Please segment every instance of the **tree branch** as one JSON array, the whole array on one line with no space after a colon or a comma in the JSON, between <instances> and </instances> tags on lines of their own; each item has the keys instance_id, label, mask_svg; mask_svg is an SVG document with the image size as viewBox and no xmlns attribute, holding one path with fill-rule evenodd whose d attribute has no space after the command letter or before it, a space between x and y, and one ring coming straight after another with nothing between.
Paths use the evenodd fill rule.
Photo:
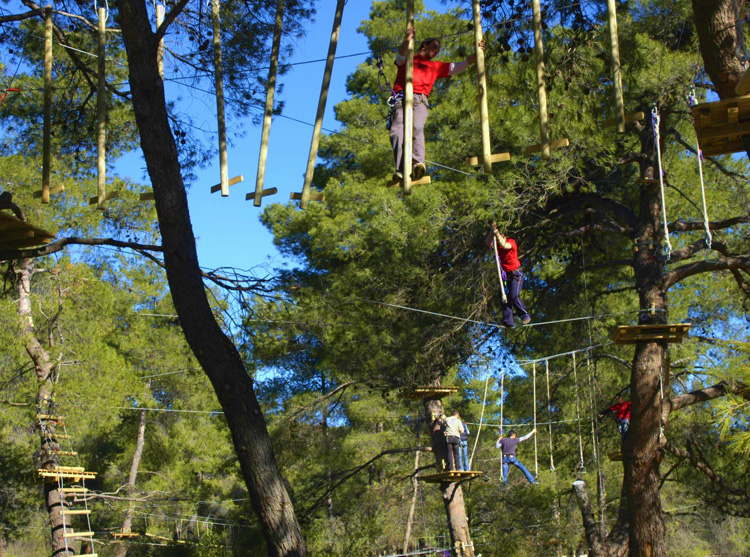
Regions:
<instances>
[{"instance_id":1,"label":"tree branch","mask_svg":"<svg viewBox=\"0 0 750 557\"><path fill-rule=\"evenodd\" d=\"M694 231L703 230L705 225L703 221L690 221L678 220L669 224L669 228L670 232ZM710 230L720 230L729 228L739 224L750 223L750 215L744 215L720 221L709 222L709 226Z\"/></svg>"},{"instance_id":2,"label":"tree branch","mask_svg":"<svg viewBox=\"0 0 750 557\"><path fill-rule=\"evenodd\" d=\"M684 265L672 271L665 273L662 277L662 283L661 287L666 290L680 281L692 276L703 273L737 269L750 270L750 256L731 256L715 260L700 261Z\"/></svg>"},{"instance_id":3,"label":"tree branch","mask_svg":"<svg viewBox=\"0 0 750 557\"><path fill-rule=\"evenodd\" d=\"M163 252L163 248L158 245L143 244L132 242L121 241L109 238L93 238L67 237L42 247L18 250L4 250L0 251L0 261L5 261L23 258L36 258L52 254L60 251L70 245L109 246L132 249L138 251L150 251Z\"/></svg>"},{"instance_id":4,"label":"tree branch","mask_svg":"<svg viewBox=\"0 0 750 557\"><path fill-rule=\"evenodd\" d=\"M738 381L723 381L715 385L702 389L696 390L686 394L664 400L662 403L662 422L665 423L669 415L673 412L694 404L710 400L731 394L735 394L747 400L750 400L750 387L743 383Z\"/></svg>"}]
</instances>

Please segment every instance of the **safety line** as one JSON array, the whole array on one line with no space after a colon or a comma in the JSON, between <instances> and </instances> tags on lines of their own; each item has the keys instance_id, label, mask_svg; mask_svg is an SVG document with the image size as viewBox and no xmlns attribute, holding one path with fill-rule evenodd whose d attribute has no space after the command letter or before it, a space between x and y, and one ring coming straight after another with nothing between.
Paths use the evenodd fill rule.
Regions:
<instances>
[{"instance_id":1,"label":"safety line","mask_svg":"<svg viewBox=\"0 0 750 557\"><path fill-rule=\"evenodd\" d=\"M595 348L606 346L613 344L612 340L611 342L601 343L578 349L541 358L529 360L516 361L516 365L522 366L540 362L559 357L566 356L582 352L586 352Z\"/></svg>"},{"instance_id":2,"label":"safety line","mask_svg":"<svg viewBox=\"0 0 750 557\"><path fill-rule=\"evenodd\" d=\"M115 408L120 409L139 411L167 412L178 413L190 413L211 414L222 415L225 413L222 411L213 411L191 410L164 409L156 408L129 407L128 407L124 407L120 406Z\"/></svg>"}]
</instances>

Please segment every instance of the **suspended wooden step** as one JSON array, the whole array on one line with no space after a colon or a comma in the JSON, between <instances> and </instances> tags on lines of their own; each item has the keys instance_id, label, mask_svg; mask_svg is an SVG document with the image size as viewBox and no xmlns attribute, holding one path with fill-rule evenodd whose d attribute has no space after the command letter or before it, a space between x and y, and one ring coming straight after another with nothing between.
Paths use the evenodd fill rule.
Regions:
<instances>
[{"instance_id":1,"label":"suspended wooden step","mask_svg":"<svg viewBox=\"0 0 750 557\"><path fill-rule=\"evenodd\" d=\"M87 515L91 514L91 510L87 509L67 509L63 508L62 510L62 514L65 515Z\"/></svg>"},{"instance_id":2,"label":"suspended wooden step","mask_svg":"<svg viewBox=\"0 0 750 557\"><path fill-rule=\"evenodd\" d=\"M89 198L89 205L99 205L100 210L103 203L119 197L119 193L115 191L113 192L108 192L101 196L101 203L99 196L94 196Z\"/></svg>"},{"instance_id":3,"label":"suspended wooden step","mask_svg":"<svg viewBox=\"0 0 750 557\"><path fill-rule=\"evenodd\" d=\"M549 150L567 147L570 145L569 139L565 138L564 139L554 140L547 143L546 145ZM531 154L545 151L545 144L535 144L524 149L524 154Z\"/></svg>"},{"instance_id":4,"label":"suspended wooden step","mask_svg":"<svg viewBox=\"0 0 750 557\"><path fill-rule=\"evenodd\" d=\"M612 340L617 344L635 344L639 342L654 342L681 343L691 326L691 323L685 324L642 325L630 326L618 326L612 336Z\"/></svg>"},{"instance_id":5,"label":"suspended wooden step","mask_svg":"<svg viewBox=\"0 0 750 557\"><path fill-rule=\"evenodd\" d=\"M239 175L227 181L227 188L232 186L238 183L241 183L244 179L243 175ZM213 194L222 190L222 184L220 183L211 187L209 192Z\"/></svg>"},{"instance_id":6,"label":"suspended wooden step","mask_svg":"<svg viewBox=\"0 0 750 557\"><path fill-rule=\"evenodd\" d=\"M77 482L83 479L96 479L96 472L85 471L83 467L56 467L52 469L37 469L40 478L51 479L71 479Z\"/></svg>"},{"instance_id":7,"label":"suspended wooden step","mask_svg":"<svg viewBox=\"0 0 750 557\"><path fill-rule=\"evenodd\" d=\"M309 191L309 200L314 201L319 201L321 202L325 200L325 193L320 192ZM290 200L302 200L303 192L295 192L290 194Z\"/></svg>"},{"instance_id":8,"label":"suspended wooden step","mask_svg":"<svg viewBox=\"0 0 750 557\"><path fill-rule=\"evenodd\" d=\"M141 535L137 532L112 532L112 537L117 539L124 538L136 538L140 536Z\"/></svg>"},{"instance_id":9,"label":"suspended wooden step","mask_svg":"<svg viewBox=\"0 0 750 557\"><path fill-rule=\"evenodd\" d=\"M456 393L458 391L458 387L445 387L439 386L437 387L419 387L412 389L402 391L402 397L405 398L419 400L424 399L429 400L438 399L449 396Z\"/></svg>"},{"instance_id":10,"label":"suspended wooden step","mask_svg":"<svg viewBox=\"0 0 750 557\"><path fill-rule=\"evenodd\" d=\"M491 154L488 159L491 163L504 162L509 161L511 157L509 153L500 153L496 154ZM466 159L467 165L474 167L482 166L484 162L485 158L482 156L476 156L474 157L470 157Z\"/></svg>"},{"instance_id":11,"label":"suspended wooden step","mask_svg":"<svg viewBox=\"0 0 750 557\"><path fill-rule=\"evenodd\" d=\"M484 473L480 471L445 471L440 473L418 477L420 480L426 483L457 482L467 480L471 480L482 475Z\"/></svg>"},{"instance_id":12,"label":"suspended wooden step","mask_svg":"<svg viewBox=\"0 0 750 557\"><path fill-rule=\"evenodd\" d=\"M92 537L94 536L94 532L67 532L63 534L64 539L65 538L71 538L88 537Z\"/></svg>"},{"instance_id":13,"label":"suspended wooden step","mask_svg":"<svg viewBox=\"0 0 750 557\"><path fill-rule=\"evenodd\" d=\"M66 494L84 494L90 491L88 488L77 486L72 487L66 487L58 489L61 493Z\"/></svg>"},{"instance_id":14,"label":"suspended wooden step","mask_svg":"<svg viewBox=\"0 0 750 557\"><path fill-rule=\"evenodd\" d=\"M704 156L728 154L745 150L742 144L741 136L750 134L750 95L713 102L698 104L692 107L692 112L696 134Z\"/></svg>"},{"instance_id":15,"label":"suspended wooden step","mask_svg":"<svg viewBox=\"0 0 750 557\"><path fill-rule=\"evenodd\" d=\"M36 418L42 421L53 421L59 423L63 422L65 418L64 416L60 416L47 414L38 414Z\"/></svg>"},{"instance_id":16,"label":"suspended wooden step","mask_svg":"<svg viewBox=\"0 0 750 557\"><path fill-rule=\"evenodd\" d=\"M417 180L412 180L411 183L412 186L423 185L427 185L431 184L431 177L428 175L424 175L421 179ZM387 187L390 188L400 187L402 184L402 179L392 179L387 183Z\"/></svg>"},{"instance_id":17,"label":"suspended wooden step","mask_svg":"<svg viewBox=\"0 0 750 557\"><path fill-rule=\"evenodd\" d=\"M613 452L608 454L608 459L611 461L623 461L624 457L623 453L618 451L619 452Z\"/></svg>"},{"instance_id":18,"label":"suspended wooden step","mask_svg":"<svg viewBox=\"0 0 750 557\"><path fill-rule=\"evenodd\" d=\"M53 439L71 439L71 436L68 434L59 434L52 432L46 432L46 437Z\"/></svg>"},{"instance_id":19,"label":"suspended wooden step","mask_svg":"<svg viewBox=\"0 0 750 557\"><path fill-rule=\"evenodd\" d=\"M78 453L75 451L58 451L50 450L52 451L47 451L59 456L78 456Z\"/></svg>"},{"instance_id":20,"label":"suspended wooden step","mask_svg":"<svg viewBox=\"0 0 750 557\"><path fill-rule=\"evenodd\" d=\"M34 226L11 215L0 212L0 250L13 250L46 245L55 239L55 235L40 228Z\"/></svg>"},{"instance_id":21,"label":"suspended wooden step","mask_svg":"<svg viewBox=\"0 0 750 557\"><path fill-rule=\"evenodd\" d=\"M136 532L112 532L111 535L112 537L117 539L126 538L136 538L140 536L140 534Z\"/></svg>"},{"instance_id":22,"label":"suspended wooden step","mask_svg":"<svg viewBox=\"0 0 750 557\"><path fill-rule=\"evenodd\" d=\"M622 121L626 124L645 119L645 113L641 111L633 113L629 114L625 114ZM602 121L602 127L605 128L612 127L620 124L620 118L612 118Z\"/></svg>"}]
</instances>

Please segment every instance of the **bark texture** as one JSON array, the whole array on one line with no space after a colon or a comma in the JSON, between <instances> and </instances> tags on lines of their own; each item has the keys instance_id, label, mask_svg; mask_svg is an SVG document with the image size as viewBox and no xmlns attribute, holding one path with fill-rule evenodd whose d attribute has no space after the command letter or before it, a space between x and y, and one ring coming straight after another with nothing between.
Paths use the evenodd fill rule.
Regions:
<instances>
[{"instance_id":1,"label":"bark texture","mask_svg":"<svg viewBox=\"0 0 750 557\"><path fill-rule=\"evenodd\" d=\"M129 78L135 115L148 172L152 183L161 235L168 283L186 340L212 383L229 425L234 445L255 513L258 517L269 556L305 556L307 551L291 500L278 467L263 416L253 389L253 382L245 369L237 349L221 330L212 313L202 280L176 146L170 129L162 79L159 75L157 62L158 36L152 32L145 1L117 1L121 28L129 65Z\"/></svg>"},{"instance_id":2,"label":"bark texture","mask_svg":"<svg viewBox=\"0 0 750 557\"><path fill-rule=\"evenodd\" d=\"M474 557L475 553L471 539L462 488L459 482L444 482L440 483L453 552L457 557ZM438 400L425 400L425 421L428 425L432 443L432 448L435 455L437 471L447 470L448 457L447 453L448 449L442 424L444 413L442 402Z\"/></svg>"}]
</instances>

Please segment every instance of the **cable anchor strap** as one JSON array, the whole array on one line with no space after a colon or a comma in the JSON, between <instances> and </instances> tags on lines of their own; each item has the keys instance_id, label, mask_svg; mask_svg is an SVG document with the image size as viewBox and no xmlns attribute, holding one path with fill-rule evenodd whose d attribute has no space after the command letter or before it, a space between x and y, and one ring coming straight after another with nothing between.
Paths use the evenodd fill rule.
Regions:
<instances>
[{"instance_id":1,"label":"cable anchor strap","mask_svg":"<svg viewBox=\"0 0 750 557\"><path fill-rule=\"evenodd\" d=\"M696 147L699 171L701 189L705 235L705 240L707 248L710 250L712 245L712 237L708 215L707 208L703 170L703 153L700 147L698 137L696 131ZM694 87L691 86L690 92L688 96L688 100L690 108L697 104L697 100ZM695 121L693 117L693 123L695 126Z\"/></svg>"},{"instance_id":2,"label":"cable anchor strap","mask_svg":"<svg viewBox=\"0 0 750 557\"><path fill-rule=\"evenodd\" d=\"M665 242L664 252L665 258L665 263L671 263L671 258L672 248L670 240L666 210L664 179L664 174L662 164L662 159L660 143L660 118L658 109L655 105L652 110L652 125L657 153L662 211Z\"/></svg>"}]
</instances>

